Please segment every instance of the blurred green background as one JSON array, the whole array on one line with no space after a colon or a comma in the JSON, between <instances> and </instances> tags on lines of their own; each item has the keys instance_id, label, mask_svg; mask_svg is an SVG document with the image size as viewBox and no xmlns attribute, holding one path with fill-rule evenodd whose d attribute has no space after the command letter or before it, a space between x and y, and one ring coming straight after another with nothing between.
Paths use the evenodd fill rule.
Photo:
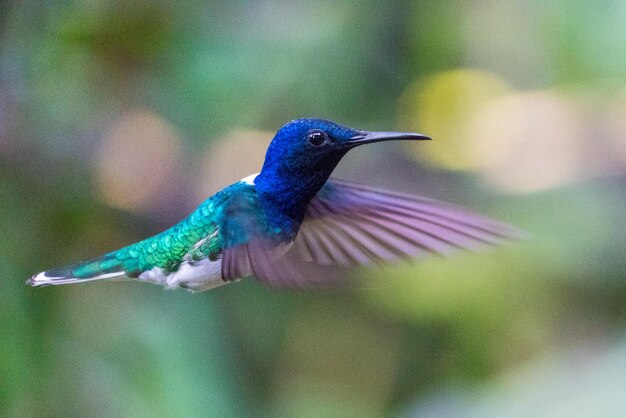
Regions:
<instances>
[{"instance_id":1,"label":"blurred green background","mask_svg":"<svg viewBox=\"0 0 626 418\"><path fill-rule=\"evenodd\" d=\"M393 1L336 2L264 1L200 2L136 1L38 2L0 2L0 416L157 416L439 417L626 416L626 53L626 2L481 0L473 2ZM366 285L349 293L323 294L269 290L251 279L198 295L128 281L33 289L23 283L35 272L98 255L146 237L173 224L219 188L258 170L272 133L291 118L322 117L369 130L416 130L437 139L428 143L385 143L353 151L340 165L335 176L455 202L528 230L530 240L485 252L361 272Z\"/></svg>"}]
</instances>

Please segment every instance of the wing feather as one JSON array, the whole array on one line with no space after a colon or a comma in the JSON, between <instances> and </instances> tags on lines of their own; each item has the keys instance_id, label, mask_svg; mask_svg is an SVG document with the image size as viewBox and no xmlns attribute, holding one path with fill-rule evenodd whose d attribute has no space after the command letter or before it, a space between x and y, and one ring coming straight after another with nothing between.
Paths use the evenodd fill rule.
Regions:
<instances>
[{"instance_id":1,"label":"wing feather","mask_svg":"<svg viewBox=\"0 0 626 418\"><path fill-rule=\"evenodd\" d=\"M304 288L334 286L344 283L345 272L339 271L346 267L376 264L407 258L422 258L429 255L446 256L458 250L474 251L488 246L499 245L511 239L521 238L523 234L515 228L472 213L464 209L431 199L379 190L343 181L330 180L311 201L300 229L290 248L283 245L277 246L259 239L253 239L237 247L223 250L223 274L226 281L252 274L264 284L275 287Z\"/></svg>"},{"instance_id":2,"label":"wing feather","mask_svg":"<svg viewBox=\"0 0 626 418\"><path fill-rule=\"evenodd\" d=\"M385 191L343 181L330 180L311 202L299 233L294 242L294 248L301 256L303 260L323 265L350 266L395 260L401 258L418 258L428 255L448 255L458 250L475 251L487 246L500 245L508 240L521 238L523 234L515 228L472 213L464 209L432 199Z\"/></svg>"}]
</instances>

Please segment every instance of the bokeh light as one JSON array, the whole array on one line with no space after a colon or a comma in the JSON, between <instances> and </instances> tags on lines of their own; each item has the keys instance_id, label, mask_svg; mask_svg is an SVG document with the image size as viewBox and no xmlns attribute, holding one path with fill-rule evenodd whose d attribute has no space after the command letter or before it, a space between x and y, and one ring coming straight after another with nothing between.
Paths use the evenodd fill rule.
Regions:
<instances>
[{"instance_id":1,"label":"bokeh light","mask_svg":"<svg viewBox=\"0 0 626 418\"><path fill-rule=\"evenodd\" d=\"M207 147L202 158L200 174L198 179L196 195L198 200L202 200L224 187L243 178L260 171L262 166L265 153L270 140L273 136L273 132L238 129L226 134Z\"/></svg>"},{"instance_id":2,"label":"bokeh light","mask_svg":"<svg viewBox=\"0 0 626 418\"><path fill-rule=\"evenodd\" d=\"M481 156L476 157L472 151L474 138L470 134L470 129L473 119L483 106L507 93L510 89L505 80L484 71L464 69L441 73L413 84L405 91L401 101L401 124L411 130L427 132L435 141L427 147L411 147L418 156L436 165L455 170L468 170L480 167L482 160Z\"/></svg>"},{"instance_id":3,"label":"bokeh light","mask_svg":"<svg viewBox=\"0 0 626 418\"><path fill-rule=\"evenodd\" d=\"M610 149L608 153L616 159L617 166L615 171L608 169L614 174L623 173L626 169L626 86L616 92L614 99L610 101L606 115L606 123Z\"/></svg>"},{"instance_id":4,"label":"bokeh light","mask_svg":"<svg viewBox=\"0 0 626 418\"><path fill-rule=\"evenodd\" d=\"M571 99L553 92L532 92L508 95L491 103L480 110L469 127L469 140L473 148L471 152L485 178L491 183L507 191L522 192L530 192L554 188L573 181L579 180L585 176L585 138L590 136L584 125L584 114Z\"/></svg>"},{"instance_id":5,"label":"bokeh light","mask_svg":"<svg viewBox=\"0 0 626 418\"><path fill-rule=\"evenodd\" d=\"M171 194L175 187L181 164L181 141L172 127L166 122L150 111L142 109L129 111L114 121L102 140L101 146L96 155L95 168L97 186L103 200L111 206L139 213L156 209L161 201L160 196Z\"/></svg>"}]
</instances>

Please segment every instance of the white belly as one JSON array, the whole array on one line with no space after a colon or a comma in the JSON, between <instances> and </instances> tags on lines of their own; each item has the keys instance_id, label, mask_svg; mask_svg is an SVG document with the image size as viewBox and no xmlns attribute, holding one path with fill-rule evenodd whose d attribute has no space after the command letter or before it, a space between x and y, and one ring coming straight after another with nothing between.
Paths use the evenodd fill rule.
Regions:
<instances>
[{"instance_id":1,"label":"white belly","mask_svg":"<svg viewBox=\"0 0 626 418\"><path fill-rule=\"evenodd\" d=\"M227 284L221 277L221 260L210 261L208 258L197 261L184 261L177 271L168 273L159 267L155 267L140 274L137 280L161 285L169 289L180 287L195 291L204 291Z\"/></svg>"}]
</instances>

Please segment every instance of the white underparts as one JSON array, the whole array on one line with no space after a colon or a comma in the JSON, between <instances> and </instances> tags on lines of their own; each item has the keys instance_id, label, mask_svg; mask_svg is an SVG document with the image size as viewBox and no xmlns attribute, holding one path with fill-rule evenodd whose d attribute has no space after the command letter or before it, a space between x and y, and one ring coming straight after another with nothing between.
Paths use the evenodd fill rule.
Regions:
<instances>
[{"instance_id":1,"label":"white underparts","mask_svg":"<svg viewBox=\"0 0 626 418\"><path fill-rule=\"evenodd\" d=\"M139 281L158 284L170 289L180 287L195 291L204 291L218 287L228 283L221 279L221 260L216 260L212 261L207 258L201 260L195 261L186 260L182 263L177 271L172 272L168 272L159 267L155 267L140 274L138 278Z\"/></svg>"}]
</instances>

